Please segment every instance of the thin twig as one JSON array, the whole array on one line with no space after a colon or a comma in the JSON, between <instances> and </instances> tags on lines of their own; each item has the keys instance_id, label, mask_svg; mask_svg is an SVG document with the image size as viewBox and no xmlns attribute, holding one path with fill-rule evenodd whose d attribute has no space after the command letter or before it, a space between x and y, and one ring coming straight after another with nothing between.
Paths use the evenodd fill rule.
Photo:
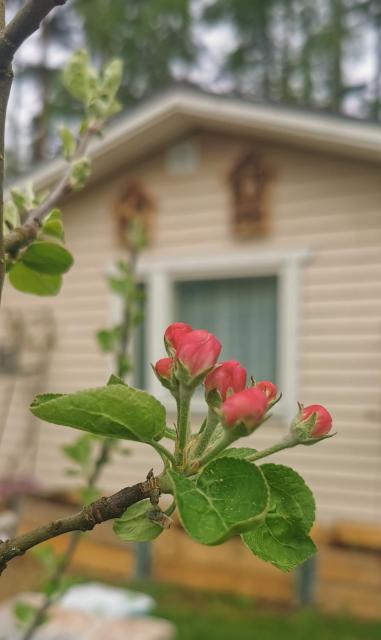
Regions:
<instances>
[{"instance_id":1,"label":"thin twig","mask_svg":"<svg viewBox=\"0 0 381 640\"><path fill-rule=\"evenodd\" d=\"M98 127L94 124L86 129L79 142L76 152L63 176L58 181L48 196L40 205L29 211L25 221L22 225L9 232L4 239L4 252L11 255L16 255L20 249L30 244L36 237L41 227L41 223L46 216L62 198L72 192L71 179L72 163L83 157L92 136L98 131Z\"/></svg>"}]
</instances>

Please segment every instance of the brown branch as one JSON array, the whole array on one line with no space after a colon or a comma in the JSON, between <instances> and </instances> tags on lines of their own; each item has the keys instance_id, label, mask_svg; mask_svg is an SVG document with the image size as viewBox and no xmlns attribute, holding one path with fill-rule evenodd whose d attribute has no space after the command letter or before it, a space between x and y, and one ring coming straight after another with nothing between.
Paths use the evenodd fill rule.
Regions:
<instances>
[{"instance_id":1,"label":"brown branch","mask_svg":"<svg viewBox=\"0 0 381 640\"><path fill-rule=\"evenodd\" d=\"M9 66L12 62L14 55L24 41L30 37L39 27L41 22L54 8L65 4L67 0L28 0L6 27L1 29L0 36L0 60L3 67Z\"/></svg>"},{"instance_id":2,"label":"brown branch","mask_svg":"<svg viewBox=\"0 0 381 640\"><path fill-rule=\"evenodd\" d=\"M26 551L43 542L68 532L92 530L98 524L120 517L128 507L150 496L154 490L159 489L159 482L157 478L149 477L146 481L123 489L109 497L103 497L93 502L74 515L54 521L7 541L0 543L0 574L4 571L9 561L18 556L23 555Z\"/></svg>"}]
</instances>

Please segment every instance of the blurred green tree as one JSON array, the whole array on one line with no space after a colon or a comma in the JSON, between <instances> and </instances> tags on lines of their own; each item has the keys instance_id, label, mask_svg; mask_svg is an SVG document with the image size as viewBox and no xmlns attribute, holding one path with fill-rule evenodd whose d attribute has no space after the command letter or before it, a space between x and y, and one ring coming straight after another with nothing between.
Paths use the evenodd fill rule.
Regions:
<instances>
[{"instance_id":1,"label":"blurred green tree","mask_svg":"<svg viewBox=\"0 0 381 640\"><path fill-rule=\"evenodd\" d=\"M82 18L88 46L95 57L103 59L116 55L124 60L124 76L120 96L123 104L127 105L164 86L172 79L176 68L181 72L195 59L196 51L193 42L192 27L191 0L115 0L111 3L106 3L102 0L75 0L74 8Z\"/></svg>"}]
</instances>

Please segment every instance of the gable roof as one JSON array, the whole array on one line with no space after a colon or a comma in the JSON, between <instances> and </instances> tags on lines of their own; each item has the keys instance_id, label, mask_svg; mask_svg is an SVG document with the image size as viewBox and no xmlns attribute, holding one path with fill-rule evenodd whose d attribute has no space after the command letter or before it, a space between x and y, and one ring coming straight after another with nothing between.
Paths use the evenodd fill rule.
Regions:
<instances>
[{"instance_id":1,"label":"gable roof","mask_svg":"<svg viewBox=\"0 0 381 640\"><path fill-rule=\"evenodd\" d=\"M274 142L289 143L293 145L376 162L381 162L381 125L329 114L273 104L259 103L246 98L208 93L182 85L171 88L145 101L123 116L108 128L103 138L91 145L89 152L93 162L93 180L105 175L130 162L196 129L205 129L216 132L249 136ZM62 171L62 161L57 160L35 172L32 178L38 187L45 187Z\"/></svg>"}]
</instances>

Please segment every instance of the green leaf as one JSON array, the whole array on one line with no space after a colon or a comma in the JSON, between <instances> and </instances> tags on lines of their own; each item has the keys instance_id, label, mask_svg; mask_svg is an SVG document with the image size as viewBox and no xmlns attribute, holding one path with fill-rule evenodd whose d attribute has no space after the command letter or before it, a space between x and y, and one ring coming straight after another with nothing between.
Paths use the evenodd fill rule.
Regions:
<instances>
[{"instance_id":1,"label":"green leaf","mask_svg":"<svg viewBox=\"0 0 381 640\"><path fill-rule=\"evenodd\" d=\"M114 98L120 86L122 80L123 72L123 62L119 59L114 59L105 66L103 73L102 89L110 99Z\"/></svg>"},{"instance_id":2,"label":"green leaf","mask_svg":"<svg viewBox=\"0 0 381 640\"><path fill-rule=\"evenodd\" d=\"M259 468L245 460L231 457L217 459L208 464L197 479L193 481L172 471L168 472L173 482L176 501L183 526L190 536L200 543L210 545L220 544L233 535L250 529L257 522L264 518L268 507L269 493L265 479Z\"/></svg>"},{"instance_id":3,"label":"green leaf","mask_svg":"<svg viewBox=\"0 0 381 640\"><path fill-rule=\"evenodd\" d=\"M66 160L69 160L74 154L76 150L77 144L76 140L73 134L69 128L63 125L59 129L60 138L63 146L63 153Z\"/></svg>"},{"instance_id":4,"label":"green leaf","mask_svg":"<svg viewBox=\"0 0 381 640\"><path fill-rule=\"evenodd\" d=\"M145 500L135 504L128 508L120 518L114 521L113 530L122 540L132 542L139 542L150 541L158 537L163 531L162 527L148 518L148 512L152 510L152 506L149 500Z\"/></svg>"},{"instance_id":5,"label":"green leaf","mask_svg":"<svg viewBox=\"0 0 381 640\"><path fill-rule=\"evenodd\" d=\"M282 465L267 464L260 466L270 488L270 508L265 521L257 526L251 531L242 536L245 545L256 555L262 559L270 562L283 571L290 571L310 557L317 549L308 534L313 523L315 512L315 505L312 493L303 480L293 469Z\"/></svg>"},{"instance_id":6,"label":"green leaf","mask_svg":"<svg viewBox=\"0 0 381 640\"><path fill-rule=\"evenodd\" d=\"M51 275L57 275L67 272L71 267L74 261L72 256L62 245L46 241L35 241L21 255L20 260L24 265L31 269L40 273Z\"/></svg>"},{"instance_id":7,"label":"green leaf","mask_svg":"<svg viewBox=\"0 0 381 640\"><path fill-rule=\"evenodd\" d=\"M72 163L69 181L71 186L73 190L77 191L82 190L84 186L91 173L91 163L88 157L82 157Z\"/></svg>"},{"instance_id":8,"label":"green leaf","mask_svg":"<svg viewBox=\"0 0 381 640\"><path fill-rule=\"evenodd\" d=\"M11 267L8 273L11 284L19 291L36 295L45 296L50 296L57 295L62 285L62 276L58 274L51 275L49 274L39 272L29 268L20 261Z\"/></svg>"},{"instance_id":9,"label":"green leaf","mask_svg":"<svg viewBox=\"0 0 381 640\"><path fill-rule=\"evenodd\" d=\"M42 227L42 232L43 234L57 238L62 241L64 240L64 229L62 219L62 215L59 209L53 209L50 213L44 220Z\"/></svg>"},{"instance_id":10,"label":"green leaf","mask_svg":"<svg viewBox=\"0 0 381 640\"><path fill-rule=\"evenodd\" d=\"M239 448L233 447L228 449L227 449L220 453L217 457L218 458L227 457L231 457L243 459L247 458L253 455L258 451L252 448L245 448L247 447Z\"/></svg>"},{"instance_id":11,"label":"green leaf","mask_svg":"<svg viewBox=\"0 0 381 640\"><path fill-rule=\"evenodd\" d=\"M16 602L13 608L13 613L18 622L23 626L27 626L31 623L35 616L37 611L37 607L23 601L18 601L20 602Z\"/></svg>"},{"instance_id":12,"label":"green leaf","mask_svg":"<svg viewBox=\"0 0 381 640\"><path fill-rule=\"evenodd\" d=\"M87 467L90 462L92 454L92 447L94 440L91 436L87 435L83 435L78 438L73 444L63 446L63 450L67 457L74 462L78 464L82 467Z\"/></svg>"},{"instance_id":13,"label":"green leaf","mask_svg":"<svg viewBox=\"0 0 381 640\"><path fill-rule=\"evenodd\" d=\"M36 396L30 408L33 414L49 422L72 427L98 435L123 439L147 442L163 437L166 424L166 413L163 405L152 396L147 393L127 386L123 384L113 384L104 387L82 391L67 395L63 395L56 397Z\"/></svg>"},{"instance_id":14,"label":"green leaf","mask_svg":"<svg viewBox=\"0 0 381 640\"><path fill-rule=\"evenodd\" d=\"M96 337L99 345L102 351L107 353L112 351L115 345L118 336L118 332L113 329L110 330L104 329L97 331Z\"/></svg>"},{"instance_id":15,"label":"green leaf","mask_svg":"<svg viewBox=\"0 0 381 640\"><path fill-rule=\"evenodd\" d=\"M111 385L120 384L127 386L128 386L123 379L118 376L114 374L111 374L107 382L107 385Z\"/></svg>"},{"instance_id":16,"label":"green leaf","mask_svg":"<svg viewBox=\"0 0 381 640\"><path fill-rule=\"evenodd\" d=\"M87 106L96 94L97 90L98 78L96 73L90 64L89 54L85 50L81 49L73 53L68 62L64 70L63 77L63 83L67 91L75 98Z\"/></svg>"}]
</instances>

